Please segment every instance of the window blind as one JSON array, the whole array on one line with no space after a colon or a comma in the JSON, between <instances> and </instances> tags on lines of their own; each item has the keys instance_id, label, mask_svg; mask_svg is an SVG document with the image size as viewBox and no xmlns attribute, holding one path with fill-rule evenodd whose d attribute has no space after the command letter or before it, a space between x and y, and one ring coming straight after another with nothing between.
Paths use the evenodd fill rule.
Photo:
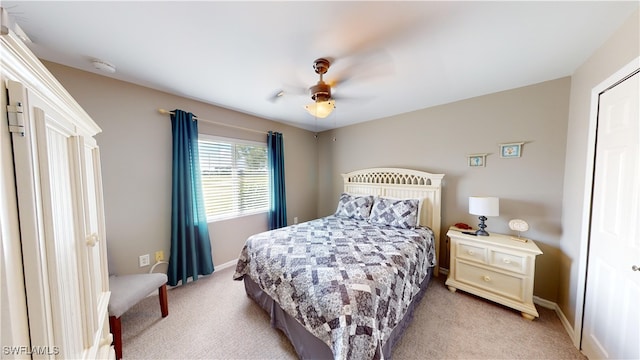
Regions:
<instances>
[{"instance_id":1,"label":"window blind","mask_svg":"<svg viewBox=\"0 0 640 360\"><path fill-rule=\"evenodd\" d=\"M269 207L267 154L266 144L242 141L233 139L217 138L200 135L199 142L200 168L207 219L215 219L232 217L268 211Z\"/></svg>"}]
</instances>

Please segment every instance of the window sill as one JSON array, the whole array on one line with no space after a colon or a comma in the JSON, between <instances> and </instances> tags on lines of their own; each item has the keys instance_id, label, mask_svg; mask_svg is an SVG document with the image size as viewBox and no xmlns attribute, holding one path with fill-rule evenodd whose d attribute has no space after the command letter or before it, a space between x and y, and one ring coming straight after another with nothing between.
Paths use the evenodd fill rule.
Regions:
<instances>
[{"instance_id":1,"label":"window sill","mask_svg":"<svg viewBox=\"0 0 640 360\"><path fill-rule=\"evenodd\" d=\"M266 214L268 214L268 211L264 210L266 211L261 211L249 212L237 215L219 216L221 217L209 218L207 219L207 223L210 224L218 222L222 222L232 220L239 219L251 216Z\"/></svg>"}]
</instances>

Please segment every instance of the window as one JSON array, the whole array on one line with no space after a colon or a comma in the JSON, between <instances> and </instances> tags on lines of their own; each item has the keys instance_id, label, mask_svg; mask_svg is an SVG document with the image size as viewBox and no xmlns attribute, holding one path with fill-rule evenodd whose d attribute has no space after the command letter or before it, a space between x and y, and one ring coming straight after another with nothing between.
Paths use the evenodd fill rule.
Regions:
<instances>
[{"instance_id":1,"label":"window","mask_svg":"<svg viewBox=\"0 0 640 360\"><path fill-rule=\"evenodd\" d=\"M267 164L267 144L201 135L199 139L199 150L203 192L208 220L232 217L268 211L269 207L268 173Z\"/></svg>"}]
</instances>

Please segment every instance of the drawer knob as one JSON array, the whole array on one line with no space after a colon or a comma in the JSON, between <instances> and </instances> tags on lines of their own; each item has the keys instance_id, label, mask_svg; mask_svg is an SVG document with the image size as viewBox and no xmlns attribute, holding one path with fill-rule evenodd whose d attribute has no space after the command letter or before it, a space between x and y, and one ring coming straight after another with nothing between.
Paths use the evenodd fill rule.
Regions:
<instances>
[{"instance_id":1,"label":"drawer knob","mask_svg":"<svg viewBox=\"0 0 640 360\"><path fill-rule=\"evenodd\" d=\"M486 275L481 278L486 282L490 282L491 280L492 279L488 276Z\"/></svg>"},{"instance_id":2,"label":"drawer knob","mask_svg":"<svg viewBox=\"0 0 640 360\"><path fill-rule=\"evenodd\" d=\"M505 258L504 257L503 262L506 264L510 264L511 262L509 259Z\"/></svg>"},{"instance_id":3,"label":"drawer knob","mask_svg":"<svg viewBox=\"0 0 640 360\"><path fill-rule=\"evenodd\" d=\"M470 250L468 250L468 254L470 255L474 255L476 253L474 251Z\"/></svg>"}]
</instances>

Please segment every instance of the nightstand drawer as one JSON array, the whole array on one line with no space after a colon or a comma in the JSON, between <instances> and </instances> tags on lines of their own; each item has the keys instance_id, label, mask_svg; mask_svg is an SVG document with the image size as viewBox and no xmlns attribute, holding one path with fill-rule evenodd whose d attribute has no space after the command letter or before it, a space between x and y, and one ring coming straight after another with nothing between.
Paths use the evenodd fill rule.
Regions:
<instances>
[{"instance_id":1,"label":"nightstand drawer","mask_svg":"<svg viewBox=\"0 0 640 360\"><path fill-rule=\"evenodd\" d=\"M462 242L459 242L456 249L456 256L457 258L480 262L483 263L487 263L487 249L482 247Z\"/></svg>"},{"instance_id":2,"label":"nightstand drawer","mask_svg":"<svg viewBox=\"0 0 640 360\"><path fill-rule=\"evenodd\" d=\"M519 301L524 301L524 279L518 277L500 273L460 261L456 261L456 268L455 279L459 282L468 284L497 294L504 297Z\"/></svg>"},{"instance_id":3,"label":"nightstand drawer","mask_svg":"<svg viewBox=\"0 0 640 360\"><path fill-rule=\"evenodd\" d=\"M490 251L490 264L496 267L511 271L517 272L522 274L526 274L526 258L521 256L503 252L494 250Z\"/></svg>"}]
</instances>

